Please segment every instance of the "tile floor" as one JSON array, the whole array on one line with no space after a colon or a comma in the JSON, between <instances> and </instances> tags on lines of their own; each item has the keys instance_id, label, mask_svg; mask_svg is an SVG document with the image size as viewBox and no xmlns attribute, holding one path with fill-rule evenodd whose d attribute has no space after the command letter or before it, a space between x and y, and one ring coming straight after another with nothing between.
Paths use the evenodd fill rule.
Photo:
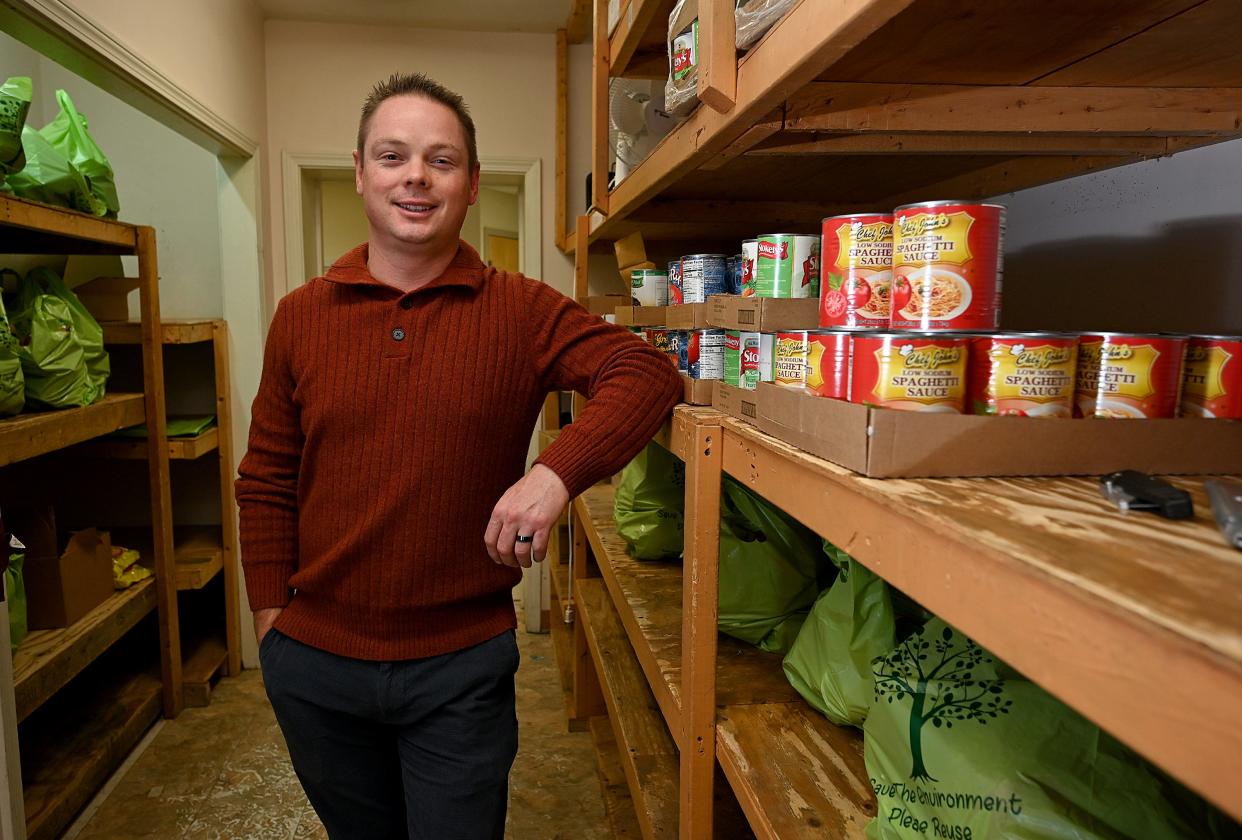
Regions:
<instances>
[{"instance_id":1,"label":"tile floor","mask_svg":"<svg viewBox=\"0 0 1242 840\"><path fill-rule=\"evenodd\" d=\"M83 815L62 840L128 840L147 837L162 840L312 840L327 836L305 798L288 761L286 748L266 698L259 671L245 671L240 676L220 681L208 708L188 709L177 719L163 724L103 798ZM507 839L513 840L606 840L610 838L589 733L567 733L550 637L518 631L523 660L516 682L521 747L512 773Z\"/></svg>"}]
</instances>

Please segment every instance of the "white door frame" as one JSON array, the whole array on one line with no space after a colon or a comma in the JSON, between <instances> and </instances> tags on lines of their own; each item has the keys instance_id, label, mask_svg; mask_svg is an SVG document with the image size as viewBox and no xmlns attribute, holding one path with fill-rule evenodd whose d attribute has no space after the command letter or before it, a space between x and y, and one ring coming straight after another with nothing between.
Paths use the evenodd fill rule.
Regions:
<instances>
[{"instance_id":1,"label":"white door frame","mask_svg":"<svg viewBox=\"0 0 1242 840\"><path fill-rule=\"evenodd\" d=\"M292 152L287 150L282 153L282 177L285 238L286 294L306 283L302 201L302 178L304 170L354 170L354 163L350 154ZM519 231L521 272L530 278L542 278L541 223L541 160L531 158L481 157L480 162L483 174L503 174L518 175L523 178L523 204Z\"/></svg>"}]
</instances>

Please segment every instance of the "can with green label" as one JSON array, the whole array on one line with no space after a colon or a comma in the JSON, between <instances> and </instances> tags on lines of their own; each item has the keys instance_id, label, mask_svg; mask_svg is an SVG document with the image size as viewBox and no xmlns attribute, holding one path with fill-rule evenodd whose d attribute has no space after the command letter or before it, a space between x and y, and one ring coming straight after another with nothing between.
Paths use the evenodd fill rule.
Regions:
<instances>
[{"instance_id":1,"label":"can with green label","mask_svg":"<svg viewBox=\"0 0 1242 840\"><path fill-rule=\"evenodd\" d=\"M772 234L758 237L754 285L756 296L778 298L819 298L819 285L820 237L800 234Z\"/></svg>"},{"instance_id":2,"label":"can with green label","mask_svg":"<svg viewBox=\"0 0 1242 840\"><path fill-rule=\"evenodd\" d=\"M773 358L773 334L731 330L726 332L724 367L724 382L729 385L749 390L755 390L759 381L772 382L774 377Z\"/></svg>"}]
</instances>

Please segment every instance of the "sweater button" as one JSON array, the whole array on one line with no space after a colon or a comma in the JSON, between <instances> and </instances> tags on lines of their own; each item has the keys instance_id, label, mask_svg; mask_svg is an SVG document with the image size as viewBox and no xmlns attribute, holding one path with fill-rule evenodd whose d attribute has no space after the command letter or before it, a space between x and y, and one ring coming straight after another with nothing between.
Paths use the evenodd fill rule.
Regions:
<instances>
[{"instance_id":1,"label":"sweater button","mask_svg":"<svg viewBox=\"0 0 1242 840\"><path fill-rule=\"evenodd\" d=\"M406 297L400 301L400 305L402 309L408 310L412 309L414 305L414 301L412 297Z\"/></svg>"},{"instance_id":2,"label":"sweater button","mask_svg":"<svg viewBox=\"0 0 1242 840\"><path fill-rule=\"evenodd\" d=\"M393 329L391 333L392 337L395 341L403 341L406 336L404 329L398 327Z\"/></svg>"}]
</instances>

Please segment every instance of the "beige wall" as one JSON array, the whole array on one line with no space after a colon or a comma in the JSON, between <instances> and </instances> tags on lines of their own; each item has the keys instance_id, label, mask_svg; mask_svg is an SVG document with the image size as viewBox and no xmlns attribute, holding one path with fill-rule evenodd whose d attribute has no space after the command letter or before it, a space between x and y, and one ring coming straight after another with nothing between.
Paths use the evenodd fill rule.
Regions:
<instances>
[{"instance_id":1,"label":"beige wall","mask_svg":"<svg viewBox=\"0 0 1242 840\"><path fill-rule=\"evenodd\" d=\"M322 242L322 263L325 268L332 265L340 256L368 239L368 225L361 199L357 192L353 181L343 181L325 180L320 183L320 234Z\"/></svg>"},{"instance_id":2,"label":"beige wall","mask_svg":"<svg viewBox=\"0 0 1242 840\"><path fill-rule=\"evenodd\" d=\"M272 159L268 242L272 257L273 292L277 298L285 292L283 185L278 162L284 152L346 154L353 149L359 107L371 85L395 71L423 71L464 96L476 121L480 157L540 158L543 185L541 230L543 280L566 292L572 286L572 264L555 246L552 233L555 202L555 38L552 34L478 33L269 21L266 26L268 156Z\"/></svg>"},{"instance_id":3,"label":"beige wall","mask_svg":"<svg viewBox=\"0 0 1242 840\"><path fill-rule=\"evenodd\" d=\"M265 109L263 24L261 10L250 0L214 0L205 3L192 0L65 0L67 4L128 47L133 52L254 141L261 143L264 132Z\"/></svg>"}]
</instances>

